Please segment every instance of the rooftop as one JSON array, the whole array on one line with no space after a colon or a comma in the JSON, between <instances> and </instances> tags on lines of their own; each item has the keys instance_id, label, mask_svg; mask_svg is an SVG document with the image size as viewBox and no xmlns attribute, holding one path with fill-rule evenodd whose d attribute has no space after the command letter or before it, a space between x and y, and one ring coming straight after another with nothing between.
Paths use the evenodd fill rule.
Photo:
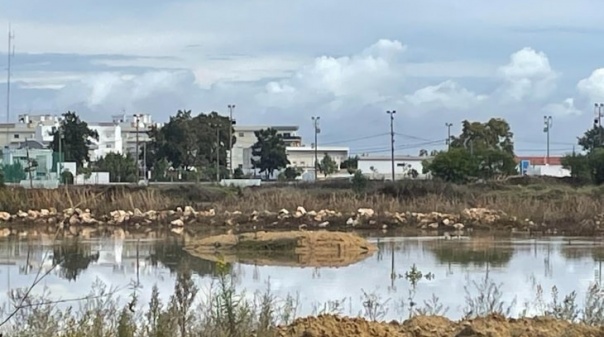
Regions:
<instances>
[{"instance_id":1,"label":"rooftop","mask_svg":"<svg viewBox=\"0 0 604 337\"><path fill-rule=\"evenodd\" d=\"M428 156L421 156L399 155L395 155L394 158L395 161L422 161L424 160L433 158L434 157ZM359 156L359 161L390 161L392 160L391 156Z\"/></svg>"},{"instance_id":2,"label":"rooftop","mask_svg":"<svg viewBox=\"0 0 604 337\"><path fill-rule=\"evenodd\" d=\"M245 131L258 131L264 129L272 128L277 130L278 131L298 131L300 127L291 125L290 126L284 125L277 126L265 125L235 125L234 128L236 132Z\"/></svg>"},{"instance_id":3,"label":"rooftop","mask_svg":"<svg viewBox=\"0 0 604 337\"><path fill-rule=\"evenodd\" d=\"M327 146L318 146L317 148L317 152L323 152L327 151L332 152L342 151L349 152L349 147ZM315 151L315 148L311 146L291 146L293 147L288 146L286 149L288 151L298 151L302 152L303 151L308 151L310 152Z\"/></svg>"},{"instance_id":4,"label":"rooftop","mask_svg":"<svg viewBox=\"0 0 604 337\"><path fill-rule=\"evenodd\" d=\"M518 156L515 158L517 163L521 163L519 162L523 160L528 160L530 163L530 165L546 165L546 156ZM564 156L558 156L560 155L554 156L550 155L549 160L547 164L552 165L562 165L561 161L563 157Z\"/></svg>"}]
</instances>

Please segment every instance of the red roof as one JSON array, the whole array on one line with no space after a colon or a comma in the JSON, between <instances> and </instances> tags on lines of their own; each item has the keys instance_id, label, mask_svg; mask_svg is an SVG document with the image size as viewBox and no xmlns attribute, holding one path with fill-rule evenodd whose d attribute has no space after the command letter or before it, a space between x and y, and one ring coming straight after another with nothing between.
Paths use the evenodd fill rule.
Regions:
<instances>
[{"instance_id":1,"label":"red roof","mask_svg":"<svg viewBox=\"0 0 604 337\"><path fill-rule=\"evenodd\" d=\"M517 163L518 163L523 160L527 160L530 161L530 165L545 165L546 163L546 156L518 156L515 158ZM562 156L550 156L549 159L548 164L551 165L561 165L561 162Z\"/></svg>"}]
</instances>

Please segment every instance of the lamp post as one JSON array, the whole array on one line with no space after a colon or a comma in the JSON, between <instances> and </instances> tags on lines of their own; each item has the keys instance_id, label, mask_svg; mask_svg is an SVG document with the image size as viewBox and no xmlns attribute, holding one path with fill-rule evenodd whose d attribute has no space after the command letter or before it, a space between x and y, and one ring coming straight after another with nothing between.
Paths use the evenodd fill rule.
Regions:
<instances>
[{"instance_id":1,"label":"lamp post","mask_svg":"<svg viewBox=\"0 0 604 337\"><path fill-rule=\"evenodd\" d=\"M447 139L446 143L447 147L447 150L450 150L451 138L451 128L453 124L448 122L444 124L447 128Z\"/></svg>"},{"instance_id":2,"label":"lamp post","mask_svg":"<svg viewBox=\"0 0 604 337\"><path fill-rule=\"evenodd\" d=\"M321 116L312 116L311 118L313 122L314 130L314 174L315 174L314 179L316 182L318 175L319 168L318 157L318 133L320 133L319 123L320 117Z\"/></svg>"},{"instance_id":3,"label":"lamp post","mask_svg":"<svg viewBox=\"0 0 604 337\"><path fill-rule=\"evenodd\" d=\"M230 104L228 105L229 113L229 123L230 121L229 130L229 172L232 179L234 173L233 169L232 152L233 151L232 146L233 146L232 141L232 130L235 124L235 122L233 119L233 111L235 108L235 104Z\"/></svg>"},{"instance_id":4,"label":"lamp post","mask_svg":"<svg viewBox=\"0 0 604 337\"><path fill-rule=\"evenodd\" d=\"M547 141L546 150L546 165L550 164L549 163L550 151L550 130L553 124L552 123L552 116L544 116L544 131L546 134L546 143Z\"/></svg>"},{"instance_id":5,"label":"lamp post","mask_svg":"<svg viewBox=\"0 0 604 337\"><path fill-rule=\"evenodd\" d=\"M391 111L387 111L387 114L391 115L390 116L390 127L391 133L390 131L391 137L391 160L392 180L394 183L395 179L395 171L394 150L394 127L393 129L394 116L396 112L397 111L393 110Z\"/></svg>"}]
</instances>

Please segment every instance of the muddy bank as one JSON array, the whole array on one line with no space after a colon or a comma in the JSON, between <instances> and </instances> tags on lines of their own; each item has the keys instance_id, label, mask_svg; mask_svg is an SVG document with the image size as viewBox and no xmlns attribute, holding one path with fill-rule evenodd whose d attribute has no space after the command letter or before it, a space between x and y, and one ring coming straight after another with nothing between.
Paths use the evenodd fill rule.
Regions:
<instances>
[{"instance_id":1,"label":"muddy bank","mask_svg":"<svg viewBox=\"0 0 604 337\"><path fill-rule=\"evenodd\" d=\"M168 210L116 210L106 214L98 214L88 209L70 208L60 211L52 208L48 209L21 211L14 213L0 212L0 237L15 235L17 230L26 225L38 225L49 226L58 231L68 231L75 235L91 229L108 227L128 229L161 228L168 229L179 236L186 231L197 232L219 227L241 231L309 229L331 229L335 230L352 229L396 229L400 228L431 231L449 231L460 232L478 230L492 230L516 232L520 231L549 234L573 234L594 235L604 231L604 215L586 220L574 226L567 226L563 232L552 224L519 218L502 211L484 208L467 208L458 213L395 211L378 212L371 208L359 208L354 212L348 212L326 209L308 211L300 206L293 210L282 209L278 212L264 211L254 211L247 213L240 211L218 211L213 208L197 210L190 206Z\"/></svg>"},{"instance_id":2,"label":"muddy bank","mask_svg":"<svg viewBox=\"0 0 604 337\"><path fill-rule=\"evenodd\" d=\"M329 315L303 318L297 320L289 326L278 328L276 335L280 337L338 337L342 336L353 337L489 337L597 337L604 336L604 328L569 323L565 321L548 318L507 319L497 315L457 322L451 321L444 317L430 316L417 316L400 324L396 322L387 323L371 322L361 318L348 318Z\"/></svg>"},{"instance_id":3,"label":"muddy bank","mask_svg":"<svg viewBox=\"0 0 604 337\"><path fill-rule=\"evenodd\" d=\"M187 240L184 250L193 256L212 261L236 262L251 264L262 265L308 267L341 267L350 265L371 256L378 248L361 237L351 233L320 231L315 232L307 231L288 231L286 232L261 232L238 234L226 234L197 239L191 239Z\"/></svg>"}]
</instances>

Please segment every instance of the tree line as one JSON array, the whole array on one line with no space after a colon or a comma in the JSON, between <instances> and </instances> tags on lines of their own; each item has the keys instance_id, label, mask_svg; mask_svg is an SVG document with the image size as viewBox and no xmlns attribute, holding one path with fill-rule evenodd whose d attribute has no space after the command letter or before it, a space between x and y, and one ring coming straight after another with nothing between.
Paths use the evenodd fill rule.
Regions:
<instances>
[{"instance_id":1,"label":"tree line","mask_svg":"<svg viewBox=\"0 0 604 337\"><path fill-rule=\"evenodd\" d=\"M111 182L135 182L142 178L144 166L150 173L151 181L172 181L177 180L190 181L213 180L227 178L242 178L246 177L241 167L235 167L231 175L228 165L230 146L234 146L237 142L234 126L228 117L215 112L198 114L194 116L191 110L180 110L161 127L153 126L146 131L149 141L139 144L139 159L130 153L111 152L95 161L91 161L90 152L94 142L99 140L99 134L74 112L67 111L57 127L50 132L52 139L48 147L60 156L59 161L76 163L77 174L88 174L92 172L109 172ZM302 169L290 166L283 137L273 128L255 131L256 141L252 148L251 166L255 173L265 178L273 178L278 171L278 179L293 180L302 174ZM337 172L341 167L326 153L317 165L320 172L327 176ZM24 179L23 167L18 163L14 165L4 165L3 172L5 177L10 176L18 180ZM356 164L357 158L351 158L342 163L341 168L351 170Z\"/></svg>"}]
</instances>

